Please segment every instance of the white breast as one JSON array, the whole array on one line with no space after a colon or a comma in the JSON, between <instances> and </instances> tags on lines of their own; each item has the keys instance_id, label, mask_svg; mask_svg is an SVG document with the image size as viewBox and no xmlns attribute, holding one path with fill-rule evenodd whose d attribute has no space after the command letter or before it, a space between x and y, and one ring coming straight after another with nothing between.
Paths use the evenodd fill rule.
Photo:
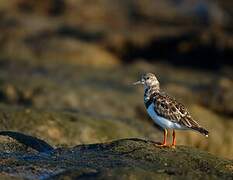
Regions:
<instances>
[{"instance_id":1,"label":"white breast","mask_svg":"<svg viewBox=\"0 0 233 180\"><path fill-rule=\"evenodd\" d=\"M154 122L160 126L165 129L186 129L186 128L181 126L180 124L176 123L174 123L160 116L158 116L154 110L154 105L152 102L151 104L148 108L147 111L150 116L153 120Z\"/></svg>"}]
</instances>

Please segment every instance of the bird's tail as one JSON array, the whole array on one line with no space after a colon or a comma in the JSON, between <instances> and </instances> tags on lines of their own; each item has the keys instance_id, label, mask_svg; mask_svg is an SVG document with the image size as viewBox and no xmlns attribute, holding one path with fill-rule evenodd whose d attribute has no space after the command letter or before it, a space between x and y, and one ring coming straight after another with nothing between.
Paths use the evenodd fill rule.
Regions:
<instances>
[{"instance_id":1,"label":"bird's tail","mask_svg":"<svg viewBox=\"0 0 233 180\"><path fill-rule=\"evenodd\" d=\"M207 137L208 137L209 133L207 130L201 127L193 127L193 129L197 131Z\"/></svg>"}]
</instances>

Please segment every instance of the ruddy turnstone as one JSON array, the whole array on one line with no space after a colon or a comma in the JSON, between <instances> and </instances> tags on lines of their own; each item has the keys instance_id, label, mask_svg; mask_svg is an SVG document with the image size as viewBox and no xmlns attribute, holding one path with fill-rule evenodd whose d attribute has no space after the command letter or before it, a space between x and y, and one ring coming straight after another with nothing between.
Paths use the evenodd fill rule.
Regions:
<instances>
[{"instance_id":1,"label":"ruddy turnstone","mask_svg":"<svg viewBox=\"0 0 233 180\"><path fill-rule=\"evenodd\" d=\"M142 75L141 79L138 81L134 83L134 85L139 84L143 84L144 86L144 102L148 113L155 123L159 125L164 131L164 136L163 143L159 146L167 146L167 141L166 143L167 137L168 129L173 130L172 137L173 135L172 145L170 146L175 147L176 143L176 139L175 130L193 130L198 132L202 134L207 137L209 132L205 129L200 126L191 116L187 109L182 104L178 102L173 98L169 96L160 90L160 86L159 82L154 74L150 73L149 73Z\"/></svg>"}]
</instances>

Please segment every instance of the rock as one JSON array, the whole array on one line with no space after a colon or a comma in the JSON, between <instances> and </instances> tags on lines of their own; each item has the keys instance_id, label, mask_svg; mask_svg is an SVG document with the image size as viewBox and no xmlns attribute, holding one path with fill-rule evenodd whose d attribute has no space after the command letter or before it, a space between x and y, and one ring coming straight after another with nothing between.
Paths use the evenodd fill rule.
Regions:
<instances>
[{"instance_id":1,"label":"rock","mask_svg":"<svg viewBox=\"0 0 233 180\"><path fill-rule=\"evenodd\" d=\"M174 64L184 64L190 67L196 66L211 69L231 63L232 51L233 43L230 31L232 25L231 21L232 17L228 17L228 12L219 5L220 3L200 0L194 2L178 1L170 0L166 1L158 0L155 3L153 0L139 1L132 0L119 2L102 0L96 2L88 1L52 0L37 2L33 2L25 0L15 0L10 3L6 0L2 0L3 4L2 8L0 41L1 39L1 57L15 59L35 59L39 62L44 59L46 61L61 59L65 61L82 64L103 66L135 61L135 59L142 58L152 62L162 59ZM225 2L221 2L221 4L228 4ZM52 38L53 42L47 40ZM201 58L198 54L202 54Z\"/></svg>"},{"instance_id":2,"label":"rock","mask_svg":"<svg viewBox=\"0 0 233 180\"><path fill-rule=\"evenodd\" d=\"M30 59L37 62L45 61L43 62L65 63L65 64L69 63L73 65L77 64L81 65L99 67L114 67L120 64L120 60L113 54L109 53L107 50L102 47L97 46L96 44L84 42L79 40L77 40L70 38L49 38L46 36L39 35L38 37L32 37L27 39L27 43L23 42L9 42L3 53L5 57L9 58L26 59Z\"/></svg>"},{"instance_id":3,"label":"rock","mask_svg":"<svg viewBox=\"0 0 233 180\"><path fill-rule=\"evenodd\" d=\"M233 155L233 153L232 148L228 148L233 146L233 141L231 141L233 124L232 118L223 117L209 109L203 106L199 105L192 105L189 109L194 119L198 121L201 125L210 131L210 132L208 139L203 136L201 136L197 133L191 131L187 132L183 131L179 131L177 134L177 139L180 145L181 144L188 144L192 146L206 150L214 154L218 154L218 153L223 155L223 157L232 159Z\"/></svg>"},{"instance_id":4,"label":"rock","mask_svg":"<svg viewBox=\"0 0 233 180\"><path fill-rule=\"evenodd\" d=\"M233 161L219 158L212 155L206 152L189 147L179 146L175 149L171 148L166 148L156 147L153 142L134 138L136 139L122 139L106 143L83 145L76 146L72 148L59 148L46 153L29 154L25 153L10 153L6 154L3 152L0 153L1 160L0 165L1 172L7 175L30 179L39 179L43 178L52 179L86 179L90 178L94 179L117 178L130 179L128 178L139 179L170 178L177 179L183 178L188 179L201 179L205 176L205 179L231 179L233 175L232 166L233 168Z\"/></svg>"},{"instance_id":5,"label":"rock","mask_svg":"<svg viewBox=\"0 0 233 180\"><path fill-rule=\"evenodd\" d=\"M53 147L48 144L44 141L34 137L20 133L16 132L8 131L0 131L0 136L7 136L12 138L18 141L18 142L23 144L28 147L32 147L31 148L40 152L45 152L52 151L53 149Z\"/></svg>"},{"instance_id":6,"label":"rock","mask_svg":"<svg viewBox=\"0 0 233 180\"><path fill-rule=\"evenodd\" d=\"M1 0L0 15L0 124L5 136L0 136L0 179L11 177L35 179L41 178L68 179L117 179L120 175L122 179L164 179L168 178L173 179L231 179L232 160L225 160L192 148L198 148L222 157L232 158L233 149L232 88L232 67L233 47L231 2L224 0L213 2L202 0L193 1L173 0L118 1L108 0L89 1L85 0L43 0L39 1L17 0ZM195 119L211 132L208 139L192 131L177 132L177 143L192 147L179 146L175 149L162 149L154 147L151 142L137 139L112 140L123 138L144 138L158 141L162 140L162 133L158 128L154 128L153 123L147 114L143 102L143 88L137 88L130 85L144 72L155 72L161 81L161 88L186 105ZM42 148L34 148L42 142L38 140L29 141L34 135L46 141ZM221 73L223 65L230 69L227 74ZM10 132L10 130L25 133L22 137ZM215 71L193 70L194 66ZM52 145L50 152L40 150L50 146L46 142ZM177 67L177 65L185 65L189 67ZM37 141L34 146L29 144ZM221 76L219 81L218 76L220 71Z\"/></svg>"},{"instance_id":7,"label":"rock","mask_svg":"<svg viewBox=\"0 0 233 180\"><path fill-rule=\"evenodd\" d=\"M207 91L208 94L202 98L203 105L204 104L208 106L215 111L226 115L233 115L233 103L232 105L233 97L233 90L232 92L233 85L233 81L229 78L221 78L217 81L213 82L214 83L210 85Z\"/></svg>"},{"instance_id":8,"label":"rock","mask_svg":"<svg viewBox=\"0 0 233 180\"><path fill-rule=\"evenodd\" d=\"M115 56L107 51L103 48L99 47L96 45L69 38L55 38L39 40L42 38L40 36L39 39L36 39L33 41L37 41L37 47L34 46L35 47L31 50L35 53L35 57L39 60L60 62L64 62L73 64L77 64L89 66L97 66L102 67L115 66L119 64L119 59ZM29 45L32 46L33 48L33 43Z\"/></svg>"},{"instance_id":9,"label":"rock","mask_svg":"<svg viewBox=\"0 0 233 180\"><path fill-rule=\"evenodd\" d=\"M23 104L28 105L32 103L31 101L38 93L39 92L38 89L21 89L11 84L4 84L2 87L0 84L0 98L7 103L12 104Z\"/></svg>"},{"instance_id":10,"label":"rock","mask_svg":"<svg viewBox=\"0 0 233 180\"><path fill-rule=\"evenodd\" d=\"M15 131L37 136L45 140L54 145L57 145L61 144L66 145L72 145L84 143L102 142L120 138L129 137L144 137L149 134L151 135L158 131L145 122L136 122L132 119L117 119L113 117L105 117L94 113L88 112L72 112L45 111L28 108L15 108L11 107L11 111L7 106L0 106L0 122L2 129L9 130L15 130ZM10 137L17 137L21 139L21 136L11 134ZM159 135L154 135L156 138Z\"/></svg>"},{"instance_id":11,"label":"rock","mask_svg":"<svg viewBox=\"0 0 233 180\"><path fill-rule=\"evenodd\" d=\"M0 68L1 72L0 81L0 118L1 130L13 130L39 137L54 145L75 145L85 143L98 143L112 140L120 138L127 138L132 137L145 138L158 141L162 141L162 131L155 127L153 122L146 112L143 102L143 87L135 87L131 85L143 72L155 72L161 81L161 88L186 106L189 110L194 118L203 126L210 131L210 135L208 139L197 133L191 131L177 132L177 143L196 147L210 152L223 157L231 158L233 153L233 130L233 122L231 116L226 116L222 113L216 113L211 106L200 104L200 100L210 96L211 92L204 96L200 93L208 87L208 91L211 90L210 86L216 79L214 73L207 73L199 71L193 71L182 68L175 68L169 65L162 64L158 63L153 66L143 61L127 66L119 66L112 68L86 67L68 63L56 64L49 62L45 62L37 63L33 61L0 60Z\"/></svg>"}]
</instances>

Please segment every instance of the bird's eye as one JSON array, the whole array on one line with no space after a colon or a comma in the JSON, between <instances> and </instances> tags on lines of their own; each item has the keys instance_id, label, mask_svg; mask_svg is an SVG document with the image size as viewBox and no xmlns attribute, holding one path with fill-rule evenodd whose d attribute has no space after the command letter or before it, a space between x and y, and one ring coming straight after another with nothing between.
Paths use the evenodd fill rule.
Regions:
<instances>
[{"instance_id":1,"label":"bird's eye","mask_svg":"<svg viewBox=\"0 0 233 180\"><path fill-rule=\"evenodd\" d=\"M145 78L148 80L149 78L150 77Z\"/></svg>"}]
</instances>

